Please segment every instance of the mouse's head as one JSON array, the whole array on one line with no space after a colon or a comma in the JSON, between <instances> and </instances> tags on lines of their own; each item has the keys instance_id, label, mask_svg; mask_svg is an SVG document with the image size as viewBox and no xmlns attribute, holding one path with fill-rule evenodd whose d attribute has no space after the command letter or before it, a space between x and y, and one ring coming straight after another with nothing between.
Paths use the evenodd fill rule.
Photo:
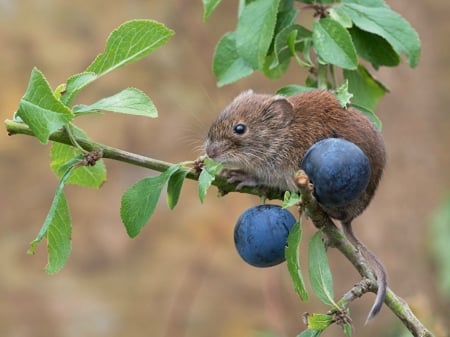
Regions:
<instances>
[{"instance_id":1,"label":"mouse's head","mask_svg":"<svg viewBox=\"0 0 450 337\"><path fill-rule=\"evenodd\" d=\"M257 94L250 90L242 93L233 100L220 114L210 127L205 144L206 154L212 159L222 163L226 168L241 169L245 171L250 171L255 168L275 165L279 158L286 155L290 134L289 130L295 114L292 105L285 97L278 95L274 96Z\"/></svg>"}]
</instances>

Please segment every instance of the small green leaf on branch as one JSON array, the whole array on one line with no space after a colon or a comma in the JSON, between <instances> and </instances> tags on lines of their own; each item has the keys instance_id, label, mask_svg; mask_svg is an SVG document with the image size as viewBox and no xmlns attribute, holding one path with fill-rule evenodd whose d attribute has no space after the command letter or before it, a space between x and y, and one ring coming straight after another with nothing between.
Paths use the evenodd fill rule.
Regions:
<instances>
[{"instance_id":1,"label":"small green leaf on branch","mask_svg":"<svg viewBox=\"0 0 450 337\"><path fill-rule=\"evenodd\" d=\"M198 182L199 198L202 204L204 202L206 195L207 191L215 179L215 175L222 169L222 165L206 157L204 161L204 166L199 176Z\"/></svg>"},{"instance_id":2,"label":"small green leaf on branch","mask_svg":"<svg viewBox=\"0 0 450 337\"><path fill-rule=\"evenodd\" d=\"M399 14L393 10L382 1L371 1L343 0L341 7L344 12L351 18L354 24L362 30L381 36L387 41L398 54L405 53L407 57L410 67L415 67L419 62L421 51L421 43L418 34L411 26L408 21Z\"/></svg>"},{"instance_id":3,"label":"small green leaf on branch","mask_svg":"<svg viewBox=\"0 0 450 337\"><path fill-rule=\"evenodd\" d=\"M139 89L133 88L127 88L122 91L112 96L100 100L90 105L77 105L73 107L74 114L87 114L101 110L127 114L144 116L153 118L157 118L157 109L149 97Z\"/></svg>"},{"instance_id":4,"label":"small green leaf on branch","mask_svg":"<svg viewBox=\"0 0 450 337\"><path fill-rule=\"evenodd\" d=\"M286 191L284 195L284 197L282 205L283 208L288 208L293 206L297 206L301 200L301 197L299 193L294 192Z\"/></svg>"},{"instance_id":5,"label":"small green leaf on branch","mask_svg":"<svg viewBox=\"0 0 450 337\"><path fill-rule=\"evenodd\" d=\"M67 81L65 88L65 92L61 96L61 100L64 104L69 105L71 104L73 100L80 91L85 87L94 81L98 78L97 74L93 72L84 72L78 74L72 75Z\"/></svg>"},{"instance_id":6,"label":"small green leaf on branch","mask_svg":"<svg viewBox=\"0 0 450 337\"><path fill-rule=\"evenodd\" d=\"M311 238L309 246L309 257L308 261L310 281L313 291L320 300L327 305L337 307L337 305L334 300L333 281L324 244L322 240L322 233L319 229Z\"/></svg>"},{"instance_id":7,"label":"small green leaf on branch","mask_svg":"<svg viewBox=\"0 0 450 337\"><path fill-rule=\"evenodd\" d=\"M356 51L348 31L338 22L328 18L323 18L313 24L313 43L320 61L324 63L333 64L344 69L356 69L358 63Z\"/></svg>"},{"instance_id":8,"label":"small green leaf on branch","mask_svg":"<svg viewBox=\"0 0 450 337\"><path fill-rule=\"evenodd\" d=\"M217 44L213 58L213 71L218 81L218 86L220 87L232 83L253 73L253 68L237 53L236 47L235 32L229 32L222 37Z\"/></svg>"},{"instance_id":9,"label":"small green leaf on branch","mask_svg":"<svg viewBox=\"0 0 450 337\"><path fill-rule=\"evenodd\" d=\"M158 176L153 177L149 177L142 179L126 190L122 197L120 213L128 235L132 238L136 237L147 223L153 214L155 210L163 188L169 180L172 175L181 167L178 163L170 167L164 172Z\"/></svg>"},{"instance_id":10,"label":"small green leaf on branch","mask_svg":"<svg viewBox=\"0 0 450 337\"><path fill-rule=\"evenodd\" d=\"M210 16L214 11L219 4L220 4L221 0L202 0L203 4L203 21L207 21Z\"/></svg>"},{"instance_id":11,"label":"small green leaf on branch","mask_svg":"<svg viewBox=\"0 0 450 337\"><path fill-rule=\"evenodd\" d=\"M321 331L325 330L327 327L333 323L333 316L325 314L309 314L307 317L307 324L309 329Z\"/></svg>"},{"instance_id":12,"label":"small green leaf on branch","mask_svg":"<svg viewBox=\"0 0 450 337\"><path fill-rule=\"evenodd\" d=\"M350 103L353 96L353 94L348 91L348 81L346 80L341 86L336 89L335 93L336 97L339 102L341 106L341 107L346 108Z\"/></svg>"},{"instance_id":13,"label":"small green leaf on branch","mask_svg":"<svg viewBox=\"0 0 450 337\"><path fill-rule=\"evenodd\" d=\"M167 202L169 209L173 209L177 205L183 184L184 181L189 171L185 169L180 169L171 175L168 182L167 191Z\"/></svg>"},{"instance_id":14,"label":"small green leaf on branch","mask_svg":"<svg viewBox=\"0 0 450 337\"><path fill-rule=\"evenodd\" d=\"M319 337L321 335L322 331L314 330L310 329L306 329L308 330L305 330L296 337Z\"/></svg>"},{"instance_id":15,"label":"small green leaf on branch","mask_svg":"<svg viewBox=\"0 0 450 337\"><path fill-rule=\"evenodd\" d=\"M236 31L236 49L239 55L254 69L262 69L264 65L265 59L273 38L277 17L277 13L280 0L255 0L245 5L239 18Z\"/></svg>"},{"instance_id":16,"label":"small green leaf on branch","mask_svg":"<svg viewBox=\"0 0 450 337\"><path fill-rule=\"evenodd\" d=\"M46 267L46 271L49 273L55 273L63 267L69 257L71 249L71 221L68 206L63 191L66 182L70 176L75 166L73 165L69 167L61 178L57 187L54 198L46 218L36 238L31 243L28 253L33 254L35 253L36 247L46 236L48 243L48 247L49 261Z\"/></svg>"},{"instance_id":17,"label":"small green leaf on branch","mask_svg":"<svg viewBox=\"0 0 450 337\"><path fill-rule=\"evenodd\" d=\"M107 40L104 52L98 55L91 65L85 70L101 76L115 69L125 65L139 60L146 56L164 44L174 35L174 31L170 29L158 22L150 20L131 20L121 25L111 33Z\"/></svg>"},{"instance_id":18,"label":"small green leaf on branch","mask_svg":"<svg viewBox=\"0 0 450 337\"><path fill-rule=\"evenodd\" d=\"M21 101L16 115L27 124L41 143L47 143L50 135L57 130L71 121L73 117L72 111L60 101L55 96L43 73L35 67L32 71L27 90Z\"/></svg>"},{"instance_id":19,"label":"small green leaf on branch","mask_svg":"<svg viewBox=\"0 0 450 337\"><path fill-rule=\"evenodd\" d=\"M342 327L344 334L348 337L352 337L353 332L352 325L349 323L345 323Z\"/></svg>"},{"instance_id":20,"label":"small green leaf on branch","mask_svg":"<svg viewBox=\"0 0 450 337\"><path fill-rule=\"evenodd\" d=\"M299 220L292 228L289 234L287 241L287 247L285 248L285 252L287 267L294 285L294 289L299 295L302 301L308 301L308 295L305 284L302 274L300 265L299 252L299 247L302 236L301 223Z\"/></svg>"},{"instance_id":21,"label":"small green leaf on branch","mask_svg":"<svg viewBox=\"0 0 450 337\"><path fill-rule=\"evenodd\" d=\"M51 161L50 166L53 172L60 178L63 176L68 167L75 164L83 159L83 153L75 147L60 143L53 142L50 152ZM103 160L98 160L94 166L80 166L75 170L72 173L66 182L68 184L73 184L87 187L100 188L106 180L106 168ZM88 137L84 131L72 125L70 127L75 136L82 138L88 139Z\"/></svg>"}]
</instances>

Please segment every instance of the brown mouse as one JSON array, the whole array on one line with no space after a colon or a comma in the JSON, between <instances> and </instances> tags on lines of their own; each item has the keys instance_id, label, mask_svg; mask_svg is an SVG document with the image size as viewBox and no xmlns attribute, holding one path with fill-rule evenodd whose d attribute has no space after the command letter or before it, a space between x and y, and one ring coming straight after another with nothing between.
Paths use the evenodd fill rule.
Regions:
<instances>
[{"instance_id":1,"label":"brown mouse","mask_svg":"<svg viewBox=\"0 0 450 337\"><path fill-rule=\"evenodd\" d=\"M340 221L347 237L365 256L371 264L377 278L378 289L376 299L366 320L373 318L380 310L385 298L387 285L385 271L383 265L367 247L359 241L353 233L351 223L368 205L373 197L383 172L386 160L384 143L381 135L372 122L360 112L351 108L343 108L331 92L315 90L288 97L276 95L257 94L250 90L239 94L220 114L210 127L205 144L206 153L208 157L223 164L229 175L229 182L238 182L237 188L248 186L265 186L286 191L298 191L294 177L307 150L315 143L323 139L332 137L345 139L359 146L369 159L371 170L371 176L367 187L360 197L345 206L329 208L321 205L325 212L331 217Z\"/></svg>"}]
</instances>

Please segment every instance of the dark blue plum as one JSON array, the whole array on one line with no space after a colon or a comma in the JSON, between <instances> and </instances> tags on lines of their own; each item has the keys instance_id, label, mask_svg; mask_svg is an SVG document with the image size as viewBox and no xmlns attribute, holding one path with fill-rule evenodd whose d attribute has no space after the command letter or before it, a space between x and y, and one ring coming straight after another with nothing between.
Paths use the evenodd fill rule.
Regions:
<instances>
[{"instance_id":1,"label":"dark blue plum","mask_svg":"<svg viewBox=\"0 0 450 337\"><path fill-rule=\"evenodd\" d=\"M235 245L240 256L249 264L256 267L270 267L282 263L285 259L285 248L290 230L296 222L294 216L287 210L275 205L260 205L248 209L239 217L234 230L234 239Z\"/></svg>"},{"instance_id":2,"label":"dark blue plum","mask_svg":"<svg viewBox=\"0 0 450 337\"><path fill-rule=\"evenodd\" d=\"M329 138L320 141L311 146L305 155L301 164L301 168L305 171L313 184L315 196L320 203L328 207L342 207L357 199L363 193L367 186L370 179L371 172L369 160L363 151L355 144L344 139L338 138Z\"/></svg>"}]
</instances>

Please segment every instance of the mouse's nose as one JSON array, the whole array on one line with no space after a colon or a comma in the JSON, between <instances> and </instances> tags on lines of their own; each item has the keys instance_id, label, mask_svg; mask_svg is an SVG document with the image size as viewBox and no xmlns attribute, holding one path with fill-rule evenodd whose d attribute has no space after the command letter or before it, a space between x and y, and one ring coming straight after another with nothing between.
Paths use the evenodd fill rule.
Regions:
<instances>
[{"instance_id":1,"label":"mouse's nose","mask_svg":"<svg viewBox=\"0 0 450 337\"><path fill-rule=\"evenodd\" d=\"M218 144L214 142L207 142L206 147L206 153L208 157L212 159L217 158L220 154L220 150Z\"/></svg>"}]
</instances>

